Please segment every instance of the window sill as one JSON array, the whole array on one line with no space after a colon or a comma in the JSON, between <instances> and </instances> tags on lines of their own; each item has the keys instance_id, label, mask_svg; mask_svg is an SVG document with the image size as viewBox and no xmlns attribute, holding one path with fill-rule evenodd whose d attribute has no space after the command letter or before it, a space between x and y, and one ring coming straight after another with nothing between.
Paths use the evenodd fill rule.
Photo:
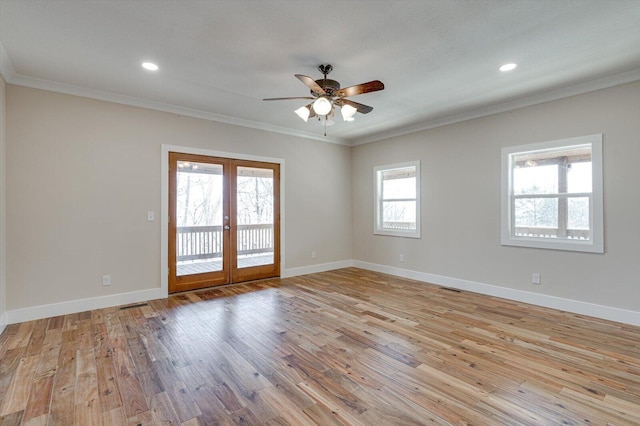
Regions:
<instances>
[{"instance_id":1,"label":"window sill","mask_svg":"<svg viewBox=\"0 0 640 426\"><path fill-rule=\"evenodd\" d=\"M604 248L602 243L591 241L578 240L556 239L547 239L520 237L507 237L501 239L501 246L509 246L533 248L555 250L581 252L604 254Z\"/></svg>"},{"instance_id":2,"label":"window sill","mask_svg":"<svg viewBox=\"0 0 640 426\"><path fill-rule=\"evenodd\" d=\"M401 237L418 239L421 238L420 231L411 231L389 230L374 230L374 235L392 236L397 237Z\"/></svg>"}]
</instances>

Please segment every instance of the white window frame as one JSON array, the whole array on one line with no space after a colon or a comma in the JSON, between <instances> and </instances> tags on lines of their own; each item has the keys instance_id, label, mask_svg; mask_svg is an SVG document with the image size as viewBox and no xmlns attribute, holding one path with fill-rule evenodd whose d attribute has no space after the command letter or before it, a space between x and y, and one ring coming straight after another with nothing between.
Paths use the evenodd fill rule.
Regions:
<instances>
[{"instance_id":1,"label":"white window frame","mask_svg":"<svg viewBox=\"0 0 640 426\"><path fill-rule=\"evenodd\" d=\"M374 171L374 234L379 235L413 238L421 238L421 234L420 223L421 219L420 208L421 203L420 180L420 161L413 161L409 162L399 163L389 165L375 166ZM416 210L415 214L416 220L416 230L402 230L398 229L394 230L382 227L383 214L382 213L383 204L382 193L382 174L384 171L402 168L415 167L416 175Z\"/></svg>"},{"instance_id":2,"label":"white window frame","mask_svg":"<svg viewBox=\"0 0 640 426\"><path fill-rule=\"evenodd\" d=\"M501 169L501 245L598 253L604 253L603 193L603 155L602 134L597 134L512 147L502 148ZM529 152L551 150L586 144L591 144L592 184L592 191L590 195L590 238L585 240L558 238L546 238L531 236L515 236L515 223L513 181L513 164L512 160L515 155L521 155Z\"/></svg>"}]
</instances>

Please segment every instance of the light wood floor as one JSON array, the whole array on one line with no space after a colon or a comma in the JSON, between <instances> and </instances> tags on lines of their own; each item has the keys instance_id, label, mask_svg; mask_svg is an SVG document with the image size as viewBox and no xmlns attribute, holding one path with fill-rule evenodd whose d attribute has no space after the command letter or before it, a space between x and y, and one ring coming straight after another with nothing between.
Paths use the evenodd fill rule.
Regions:
<instances>
[{"instance_id":1,"label":"light wood floor","mask_svg":"<svg viewBox=\"0 0 640 426\"><path fill-rule=\"evenodd\" d=\"M397 425L432 424L517 425L549 424L640 425L640 328L433 286L353 268L341 270L281 280L277 279L177 295L129 309L110 308L8 326L0 338L0 422L4 425L144 425L148 424Z\"/></svg>"}]
</instances>

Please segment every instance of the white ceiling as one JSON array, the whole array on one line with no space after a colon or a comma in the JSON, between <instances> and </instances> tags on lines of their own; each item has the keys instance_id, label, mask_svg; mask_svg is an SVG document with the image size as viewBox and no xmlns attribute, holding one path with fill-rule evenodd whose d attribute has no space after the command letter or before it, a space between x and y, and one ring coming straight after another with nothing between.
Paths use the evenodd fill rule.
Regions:
<instances>
[{"instance_id":1,"label":"white ceiling","mask_svg":"<svg viewBox=\"0 0 640 426\"><path fill-rule=\"evenodd\" d=\"M92 97L345 144L357 144L640 79L640 0L433 0L365 1L129 0L0 0L0 73L10 83ZM385 90L351 98L375 108L369 115L357 114L355 122L347 123L338 118L325 139L319 122L304 123L292 112L306 101L262 102L262 97L307 96L309 90L294 77L296 73L321 78L316 66L325 62L335 66L331 76L345 87L376 79L385 83ZM150 74L139 66L144 59L157 63L161 70ZM502 73L497 68L508 61L520 64L514 72Z\"/></svg>"}]
</instances>

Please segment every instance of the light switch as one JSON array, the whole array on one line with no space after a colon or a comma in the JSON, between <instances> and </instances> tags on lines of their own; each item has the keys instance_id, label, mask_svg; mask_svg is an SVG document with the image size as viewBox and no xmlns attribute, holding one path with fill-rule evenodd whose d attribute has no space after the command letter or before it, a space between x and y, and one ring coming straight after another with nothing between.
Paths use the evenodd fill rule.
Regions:
<instances>
[{"instance_id":1,"label":"light switch","mask_svg":"<svg viewBox=\"0 0 640 426\"><path fill-rule=\"evenodd\" d=\"M155 221L155 212L153 211L148 211L147 214L147 221L151 222Z\"/></svg>"}]
</instances>

